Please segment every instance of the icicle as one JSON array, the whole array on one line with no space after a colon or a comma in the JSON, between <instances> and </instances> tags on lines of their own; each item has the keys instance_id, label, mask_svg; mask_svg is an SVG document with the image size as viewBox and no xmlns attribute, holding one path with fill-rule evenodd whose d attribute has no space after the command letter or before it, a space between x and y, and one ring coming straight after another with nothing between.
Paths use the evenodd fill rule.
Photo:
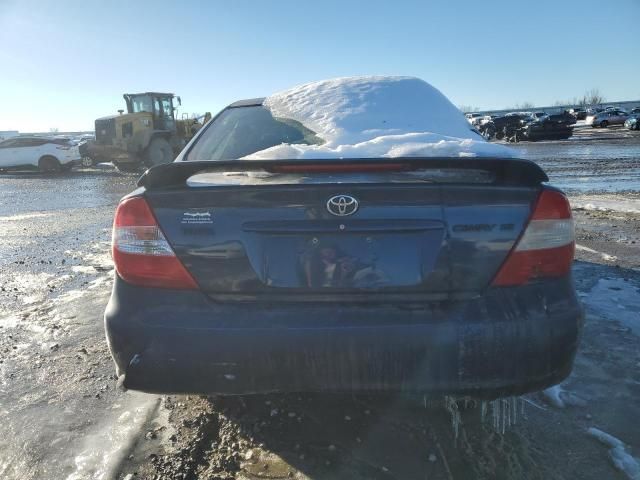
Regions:
<instances>
[{"instance_id":1,"label":"icicle","mask_svg":"<svg viewBox=\"0 0 640 480\"><path fill-rule=\"evenodd\" d=\"M459 425L461 424L461 418L456 401L453 397L445 396L445 406L451 417L452 426L454 433L454 440L457 441L459 429Z\"/></svg>"},{"instance_id":2,"label":"icicle","mask_svg":"<svg viewBox=\"0 0 640 480\"><path fill-rule=\"evenodd\" d=\"M522 419L527 420L525 408L526 400L520 397L509 397L505 398L501 398L489 401L481 401L480 406L481 424L488 420L487 416L490 408L492 427L498 433L504 434L510 428L517 424L518 416L518 408L520 408L520 414Z\"/></svg>"}]
</instances>

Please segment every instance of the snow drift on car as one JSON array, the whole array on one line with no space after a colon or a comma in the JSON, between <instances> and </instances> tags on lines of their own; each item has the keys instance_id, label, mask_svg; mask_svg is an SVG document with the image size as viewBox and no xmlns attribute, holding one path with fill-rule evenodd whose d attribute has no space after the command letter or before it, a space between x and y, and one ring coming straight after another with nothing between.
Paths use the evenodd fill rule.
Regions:
<instances>
[{"instance_id":1,"label":"snow drift on car","mask_svg":"<svg viewBox=\"0 0 640 480\"><path fill-rule=\"evenodd\" d=\"M364 76L331 79L304 84L269 96L264 103L274 117L296 120L317 134L325 142L320 145L281 144L244 157L250 159L289 159L423 157L443 156L452 157L485 156L514 157L514 152L506 147L488 143L470 127L462 113L437 89L421 79L401 76Z\"/></svg>"}]
</instances>

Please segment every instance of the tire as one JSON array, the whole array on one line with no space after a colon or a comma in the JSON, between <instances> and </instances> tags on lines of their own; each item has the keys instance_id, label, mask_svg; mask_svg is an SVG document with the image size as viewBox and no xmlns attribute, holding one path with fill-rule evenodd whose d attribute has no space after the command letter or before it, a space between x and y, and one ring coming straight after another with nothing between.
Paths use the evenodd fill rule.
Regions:
<instances>
[{"instance_id":1,"label":"tire","mask_svg":"<svg viewBox=\"0 0 640 480\"><path fill-rule=\"evenodd\" d=\"M58 159L49 155L41 157L38 163L38 167L41 172L46 173L55 173L61 171L61 165Z\"/></svg>"},{"instance_id":2,"label":"tire","mask_svg":"<svg viewBox=\"0 0 640 480\"><path fill-rule=\"evenodd\" d=\"M601 121L599 125L601 129L602 128L607 128L608 126L608 121L604 120L602 121Z\"/></svg>"},{"instance_id":3,"label":"tire","mask_svg":"<svg viewBox=\"0 0 640 480\"><path fill-rule=\"evenodd\" d=\"M158 165L170 163L173 161L174 157L173 151L168 141L161 137L155 137L150 143L144 153L144 164L149 168Z\"/></svg>"},{"instance_id":4,"label":"tire","mask_svg":"<svg viewBox=\"0 0 640 480\"><path fill-rule=\"evenodd\" d=\"M94 161L91 157L85 156L81 158L81 162L80 162L82 167L87 168L91 167L94 165Z\"/></svg>"}]
</instances>

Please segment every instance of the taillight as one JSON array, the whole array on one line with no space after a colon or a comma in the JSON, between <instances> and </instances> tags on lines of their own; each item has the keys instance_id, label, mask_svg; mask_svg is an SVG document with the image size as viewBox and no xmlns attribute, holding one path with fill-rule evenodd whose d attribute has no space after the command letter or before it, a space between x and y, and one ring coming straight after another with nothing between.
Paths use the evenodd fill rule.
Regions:
<instances>
[{"instance_id":1,"label":"taillight","mask_svg":"<svg viewBox=\"0 0 640 480\"><path fill-rule=\"evenodd\" d=\"M141 286L180 289L197 289L198 285L179 260L165 237L145 199L141 197L133 197L123 201L118 205L114 220L112 242L112 253L117 273L124 280L129 283Z\"/></svg>"},{"instance_id":2,"label":"taillight","mask_svg":"<svg viewBox=\"0 0 640 480\"><path fill-rule=\"evenodd\" d=\"M525 284L532 280L543 278L552 278L566 276L570 271L575 249L574 230L574 225L568 200L563 194L557 191L544 189L539 196L527 227L501 267L492 283L493 286L509 286Z\"/></svg>"}]
</instances>

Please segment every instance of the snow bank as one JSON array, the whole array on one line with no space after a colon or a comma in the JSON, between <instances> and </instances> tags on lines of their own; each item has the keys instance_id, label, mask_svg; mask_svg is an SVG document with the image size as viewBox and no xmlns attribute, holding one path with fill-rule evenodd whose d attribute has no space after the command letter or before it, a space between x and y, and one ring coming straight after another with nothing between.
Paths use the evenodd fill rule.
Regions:
<instances>
[{"instance_id":1,"label":"snow bank","mask_svg":"<svg viewBox=\"0 0 640 480\"><path fill-rule=\"evenodd\" d=\"M571 197L571 203L572 207L577 210L582 210L608 212L640 213L640 201L636 198L626 198L622 196L612 196L594 195L592 196Z\"/></svg>"},{"instance_id":2,"label":"snow bank","mask_svg":"<svg viewBox=\"0 0 640 480\"><path fill-rule=\"evenodd\" d=\"M617 438L599 429L592 427L587 430L588 433L596 438L602 443L610 447L609 453L611 460L615 467L624 472L630 480L640 480L640 464L637 459L630 455L627 451L624 443Z\"/></svg>"},{"instance_id":3,"label":"snow bank","mask_svg":"<svg viewBox=\"0 0 640 480\"><path fill-rule=\"evenodd\" d=\"M449 156L458 157L489 156L516 157L517 153L507 147L488 143L478 134L471 130L469 123L460 111L437 89L420 79L411 77L368 76L339 78L310 83L277 93L267 98L264 104L275 118L284 118L296 120L317 134L325 142L320 145L282 144L252 154L243 158L254 159L279 159L364 158L414 156Z\"/></svg>"},{"instance_id":4,"label":"snow bank","mask_svg":"<svg viewBox=\"0 0 640 480\"><path fill-rule=\"evenodd\" d=\"M568 406L574 406L583 407L587 405L586 401L575 394L566 390L559 384L558 384L542 391L543 396L547 399L550 404L557 408L564 408Z\"/></svg>"}]
</instances>

